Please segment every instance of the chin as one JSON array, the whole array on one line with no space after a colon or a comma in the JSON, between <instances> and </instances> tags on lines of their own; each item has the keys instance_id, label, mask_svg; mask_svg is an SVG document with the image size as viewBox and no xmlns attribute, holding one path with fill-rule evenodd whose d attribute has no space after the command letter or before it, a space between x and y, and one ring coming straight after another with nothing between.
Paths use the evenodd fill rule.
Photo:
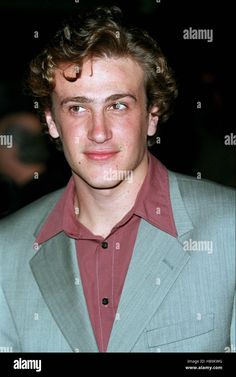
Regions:
<instances>
[{"instance_id":1,"label":"chin","mask_svg":"<svg viewBox=\"0 0 236 377\"><path fill-rule=\"evenodd\" d=\"M91 188L99 190L107 190L112 189L120 185L122 181L109 181L111 182L105 181L99 181L93 180L95 181L87 180L89 181L85 181Z\"/></svg>"}]
</instances>

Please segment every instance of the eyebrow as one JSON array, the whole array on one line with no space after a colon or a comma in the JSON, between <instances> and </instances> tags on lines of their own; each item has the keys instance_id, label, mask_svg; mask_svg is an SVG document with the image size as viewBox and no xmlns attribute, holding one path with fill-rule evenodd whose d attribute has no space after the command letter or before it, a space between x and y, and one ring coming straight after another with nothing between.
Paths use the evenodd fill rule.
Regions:
<instances>
[{"instance_id":1,"label":"eyebrow","mask_svg":"<svg viewBox=\"0 0 236 377\"><path fill-rule=\"evenodd\" d=\"M60 104L62 106L69 102L89 103L94 103L95 101L94 99L83 96L77 96L75 97L67 97L62 100ZM126 97L130 97L131 98L136 102L137 102L137 98L133 95L129 93L119 93L111 95L105 99L105 103L116 100Z\"/></svg>"}]
</instances>

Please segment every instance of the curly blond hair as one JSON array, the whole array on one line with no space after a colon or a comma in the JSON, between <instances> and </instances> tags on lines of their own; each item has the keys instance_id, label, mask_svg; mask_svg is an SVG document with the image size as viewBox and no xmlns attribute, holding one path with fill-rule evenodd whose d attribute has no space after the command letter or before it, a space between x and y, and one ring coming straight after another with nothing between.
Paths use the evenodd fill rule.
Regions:
<instances>
[{"instance_id":1,"label":"curly blond hair","mask_svg":"<svg viewBox=\"0 0 236 377\"><path fill-rule=\"evenodd\" d=\"M157 43L147 32L137 28L127 28L122 25L121 20L121 10L116 7L100 7L91 12L84 15L77 16L64 23L62 27L56 34L48 45L30 64L30 72L28 80L28 85L34 98L39 102L39 111L42 122L47 128L44 113L45 109L51 109L51 94L55 86L54 71L61 63L67 63L76 64L77 70L74 77L68 77L65 73L64 76L68 81L73 81L77 80L81 72L83 61L94 57L129 57L136 61L143 68L145 81L147 109L154 105L158 107L158 114L160 122L166 121L170 114L173 101L177 95L177 90L176 83L171 70L168 66L166 59ZM150 146L155 143L156 135L148 138L148 145Z\"/></svg>"}]
</instances>

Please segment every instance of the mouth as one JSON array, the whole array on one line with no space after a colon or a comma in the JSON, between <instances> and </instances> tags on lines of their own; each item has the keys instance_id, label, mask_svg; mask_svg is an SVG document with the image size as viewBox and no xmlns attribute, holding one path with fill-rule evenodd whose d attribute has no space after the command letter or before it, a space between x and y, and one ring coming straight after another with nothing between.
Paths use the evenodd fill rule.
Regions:
<instances>
[{"instance_id":1,"label":"mouth","mask_svg":"<svg viewBox=\"0 0 236 377\"><path fill-rule=\"evenodd\" d=\"M85 155L88 159L98 161L102 161L110 159L114 157L114 156L119 152L115 151L101 150L103 151L98 151L84 152Z\"/></svg>"}]
</instances>

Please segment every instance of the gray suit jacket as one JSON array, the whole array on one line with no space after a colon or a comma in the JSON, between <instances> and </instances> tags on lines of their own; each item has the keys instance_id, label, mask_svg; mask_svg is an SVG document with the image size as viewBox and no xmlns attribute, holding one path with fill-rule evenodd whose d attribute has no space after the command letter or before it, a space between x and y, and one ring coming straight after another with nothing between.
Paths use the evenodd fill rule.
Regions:
<instances>
[{"instance_id":1,"label":"gray suit jacket","mask_svg":"<svg viewBox=\"0 0 236 377\"><path fill-rule=\"evenodd\" d=\"M233 316L235 281L235 192L220 185L169 172L170 194L178 238L175 238L145 221L141 221L135 246L108 346L108 352L227 352L235 350L235 320ZM16 352L98 352L88 314L76 258L75 241L61 233L44 243L39 250L33 248L36 235L61 194L61 190L47 196L0 222L0 347L9 348Z\"/></svg>"}]
</instances>

